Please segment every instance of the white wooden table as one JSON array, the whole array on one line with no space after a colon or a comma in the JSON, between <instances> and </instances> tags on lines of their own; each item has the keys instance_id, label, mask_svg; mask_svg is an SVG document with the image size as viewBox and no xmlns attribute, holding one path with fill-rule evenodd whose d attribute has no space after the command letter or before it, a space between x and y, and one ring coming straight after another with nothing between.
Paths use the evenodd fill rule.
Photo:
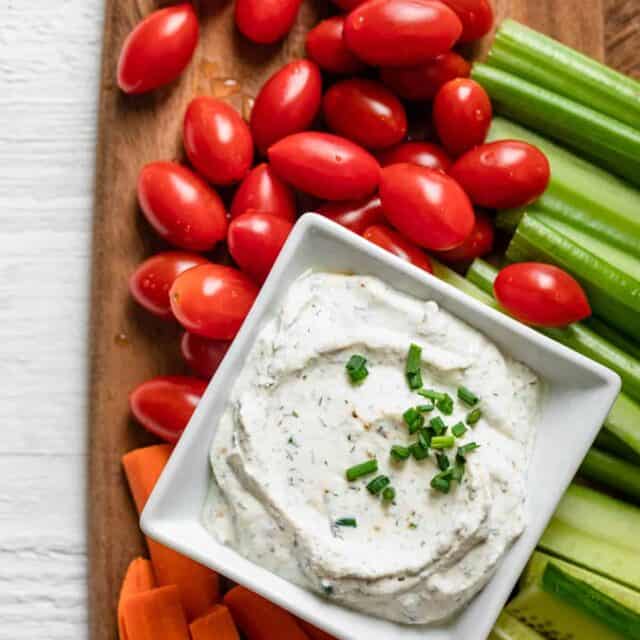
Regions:
<instances>
[{"instance_id":1,"label":"white wooden table","mask_svg":"<svg viewBox=\"0 0 640 640\"><path fill-rule=\"evenodd\" d=\"M87 637L85 512L87 336L88 320L90 232L93 184L97 94L103 7L103 0L0 0L0 431L0 640L81 640Z\"/></svg>"}]
</instances>

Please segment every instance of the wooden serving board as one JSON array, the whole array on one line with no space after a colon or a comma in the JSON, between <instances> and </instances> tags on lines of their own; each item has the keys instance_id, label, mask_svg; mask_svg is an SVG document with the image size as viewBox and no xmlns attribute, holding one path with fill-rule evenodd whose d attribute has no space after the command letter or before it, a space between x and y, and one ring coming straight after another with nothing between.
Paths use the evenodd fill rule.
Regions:
<instances>
[{"instance_id":1,"label":"wooden serving board","mask_svg":"<svg viewBox=\"0 0 640 640\"><path fill-rule=\"evenodd\" d=\"M134 386L152 376L185 372L179 353L179 327L161 321L135 306L128 296L127 277L143 259L163 246L137 211L135 188L138 171L143 164L158 159L182 158L181 125L186 103L197 94L211 94L227 100L247 117L258 88L271 73L289 59L303 55L305 30L330 9L324 0L305 0L292 35L280 46L259 46L248 43L234 30L232 0L200 0L201 38L194 60L178 83L143 97L122 96L115 83L115 69L122 42L135 24L160 4L151 0L105 0L106 8L100 94L93 249L89 450L89 563L90 639L113 640L117 637L115 611L119 587L125 567L134 556L143 553L143 542L121 469L120 458L127 450L153 442L129 417L127 395ZM495 0L498 17L511 16L593 56L608 61L627 73L640 74L640 0ZM474 53L480 56L488 41Z\"/></svg>"}]
</instances>

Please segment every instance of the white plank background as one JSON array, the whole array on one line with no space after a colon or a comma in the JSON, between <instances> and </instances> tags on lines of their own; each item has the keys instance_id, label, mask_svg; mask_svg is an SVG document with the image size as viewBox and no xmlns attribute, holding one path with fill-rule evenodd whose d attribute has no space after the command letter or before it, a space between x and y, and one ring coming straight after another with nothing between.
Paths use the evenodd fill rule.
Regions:
<instances>
[{"instance_id":1,"label":"white plank background","mask_svg":"<svg viewBox=\"0 0 640 640\"><path fill-rule=\"evenodd\" d=\"M86 429L86 388L90 234L94 167L97 91L104 0L0 0L0 432L0 640L50 639L81 640L87 637L85 507Z\"/></svg>"}]
</instances>

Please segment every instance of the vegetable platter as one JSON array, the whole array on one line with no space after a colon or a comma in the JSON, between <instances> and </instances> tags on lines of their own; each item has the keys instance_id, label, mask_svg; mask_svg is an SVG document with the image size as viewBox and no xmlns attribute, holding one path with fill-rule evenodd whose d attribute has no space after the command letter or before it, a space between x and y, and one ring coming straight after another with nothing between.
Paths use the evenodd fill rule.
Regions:
<instances>
[{"instance_id":1,"label":"vegetable platter","mask_svg":"<svg viewBox=\"0 0 640 640\"><path fill-rule=\"evenodd\" d=\"M130 295L129 277L143 261L158 252L172 249L154 230L163 226L163 220L147 220L141 214L136 191L141 167L158 160L186 161L182 138L184 113L194 96L207 95L223 100L247 120L259 90L269 77L290 60L304 57L306 32L336 9L326 0L304 0L289 34L276 44L254 44L237 31L232 0L201 0L193 4L200 24L196 50L178 80L156 90L136 95L135 63L115 73L124 41L133 28L152 11L175 4L150 0L105 0L103 55L100 88L93 250L89 435L89 576L90 636L92 640L112 640L117 636L117 603L125 570L133 558L147 554L121 464L123 454L158 441L132 421L127 396L141 383L156 376L190 374L180 352L181 329L135 304ZM494 0L495 25L508 16L625 72L639 72L640 12L627 0ZM544 570L544 560L539 558L525 578L533 582L543 575L559 584L570 583L571 576ZM325 115L335 132L341 130L340 94L325 98ZM466 58L483 58L492 43L491 33L479 42L461 47ZM131 581L152 583L147 560L131 564ZM185 41L182 51L175 51L170 61L156 66L160 74L174 75L189 42ZM492 281L492 274L476 264L476 285ZM221 230L210 227L198 241L212 245ZM170 587L159 595L168 610L176 600ZM394 243L379 229L368 238L379 244ZM268 268L257 264L253 279L262 280ZM256 146L269 146L268 132L262 145L259 132L253 131ZM603 462L593 456L584 463L600 470ZM216 262L228 262L228 254L217 248ZM196 341L181 348L197 355ZM136 612L151 604L140 596ZM135 476L135 455L130 461L133 476L143 482L144 476ZM381 48L372 54L386 56L393 48ZM239 18L238 23L246 32L252 25ZM219 191L226 200L231 192L223 185ZM269 34L253 34L254 39L271 39ZM456 130L451 132L451 147L456 147ZM131 94L126 96L118 87L117 79ZM199 164L192 147L191 164ZM153 198L152 188L145 193L150 203ZM238 224L238 239L242 239L243 227ZM141 406L145 399L131 398ZM457 285L475 288L463 281ZM243 262L239 251L235 262ZM547 547L554 552L553 539ZM250 601L237 607L253 606Z\"/></svg>"}]
</instances>

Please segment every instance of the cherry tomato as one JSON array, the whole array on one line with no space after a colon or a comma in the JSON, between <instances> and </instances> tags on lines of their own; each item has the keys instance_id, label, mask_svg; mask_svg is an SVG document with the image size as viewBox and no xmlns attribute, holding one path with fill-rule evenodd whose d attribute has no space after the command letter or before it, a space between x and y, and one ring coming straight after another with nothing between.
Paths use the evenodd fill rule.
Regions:
<instances>
[{"instance_id":1,"label":"cherry tomato","mask_svg":"<svg viewBox=\"0 0 640 640\"><path fill-rule=\"evenodd\" d=\"M430 100L434 98L440 87L450 80L460 77L468 77L472 66L464 58L452 51L448 51L420 65L400 68L385 68L381 70L381 80L397 95L408 100Z\"/></svg>"},{"instance_id":2,"label":"cherry tomato","mask_svg":"<svg viewBox=\"0 0 640 640\"><path fill-rule=\"evenodd\" d=\"M181 248L196 251L208 251L226 237L227 223L225 208L218 194L193 172L187 168L174 162L154 162L144 166L139 175L137 189L140 206L147 219L159 235L172 244Z\"/></svg>"},{"instance_id":3,"label":"cherry tomato","mask_svg":"<svg viewBox=\"0 0 640 640\"><path fill-rule=\"evenodd\" d=\"M384 213L381 206L380 198L377 195L358 200L348 201L327 202L317 208L317 212L352 231L361 236L367 228L371 226L385 221Z\"/></svg>"},{"instance_id":4,"label":"cherry tomato","mask_svg":"<svg viewBox=\"0 0 640 640\"><path fill-rule=\"evenodd\" d=\"M447 5L456 13L462 23L463 29L460 41L462 43L470 42L478 39L487 34L492 29L494 18L494 13L490 0L441 0Z\"/></svg>"},{"instance_id":5,"label":"cherry tomato","mask_svg":"<svg viewBox=\"0 0 640 640\"><path fill-rule=\"evenodd\" d=\"M492 110L490 99L483 87L473 80L465 78L448 81L438 92L433 103L433 118L436 130L441 141L449 153L456 157L476 146L484 142L491 124Z\"/></svg>"},{"instance_id":6,"label":"cherry tomato","mask_svg":"<svg viewBox=\"0 0 640 640\"><path fill-rule=\"evenodd\" d=\"M433 250L447 250L461 245L472 231L474 224L474 211L465 193L453 179L439 171L404 162L381 169L380 194L383 209L388 220L405 236L420 246Z\"/></svg>"},{"instance_id":7,"label":"cherry tomato","mask_svg":"<svg viewBox=\"0 0 640 640\"><path fill-rule=\"evenodd\" d=\"M326 93L323 100L323 114L329 129L368 148L375 149L385 148L398 143L404 138L407 132L407 117L402 103L387 89L382 84L366 79L350 79L334 84Z\"/></svg>"},{"instance_id":8,"label":"cherry tomato","mask_svg":"<svg viewBox=\"0 0 640 640\"><path fill-rule=\"evenodd\" d=\"M480 212L476 212L475 224L471 233L461 245L453 249L437 253L437 257L443 261L449 263L458 263L469 262L478 257L484 256L493 249L494 235L494 229L490 219L486 214Z\"/></svg>"},{"instance_id":9,"label":"cherry tomato","mask_svg":"<svg viewBox=\"0 0 640 640\"><path fill-rule=\"evenodd\" d=\"M393 229L385 225L374 225L365 230L363 236L367 239L383 249L420 268L430 273L433 273L431 264L427 256L422 249Z\"/></svg>"},{"instance_id":10,"label":"cherry tomato","mask_svg":"<svg viewBox=\"0 0 640 640\"><path fill-rule=\"evenodd\" d=\"M177 442L188 423L207 386L207 382L197 378L182 376L165 376L152 379L136 387L129 396L130 409L137 420L145 429L167 442L172 443Z\"/></svg>"},{"instance_id":11,"label":"cherry tomato","mask_svg":"<svg viewBox=\"0 0 640 640\"><path fill-rule=\"evenodd\" d=\"M199 173L215 185L229 185L244 178L251 166L253 159L253 143L249 129L238 113L230 106L218 99L202 95L192 100L187 109L184 120L184 145L189 160Z\"/></svg>"},{"instance_id":12,"label":"cherry tomato","mask_svg":"<svg viewBox=\"0 0 640 640\"><path fill-rule=\"evenodd\" d=\"M591 309L587 297L578 282L565 271L555 266L543 263L530 262L513 264L501 270L494 283L494 293L500 304L512 315L520 321L537 326L552 327L561 327L583 319L591 315Z\"/></svg>"},{"instance_id":13,"label":"cherry tomato","mask_svg":"<svg viewBox=\"0 0 640 640\"><path fill-rule=\"evenodd\" d=\"M176 279L170 290L171 307L175 316L186 330L201 336L218 340L230 340L234 338L251 307L258 293L258 289L248 276L233 267L216 264L206 264L185 272Z\"/></svg>"},{"instance_id":14,"label":"cherry tomato","mask_svg":"<svg viewBox=\"0 0 640 640\"><path fill-rule=\"evenodd\" d=\"M252 110L250 122L251 131L256 145L261 152L265 153L271 145L288 135L308 129L319 111L322 97L322 78L318 66L310 60L296 60L286 65L273 75L264 85L258 95Z\"/></svg>"},{"instance_id":15,"label":"cherry tomato","mask_svg":"<svg viewBox=\"0 0 640 640\"><path fill-rule=\"evenodd\" d=\"M254 211L250 211L234 219L229 227L228 244L231 255L240 268L255 281L260 284L266 279L292 228L292 223L268 213Z\"/></svg>"},{"instance_id":16,"label":"cherry tomato","mask_svg":"<svg viewBox=\"0 0 640 640\"><path fill-rule=\"evenodd\" d=\"M346 200L362 198L372 193L378 184L380 170L376 159L362 148L347 139L329 134L316 132L305 132L290 136L280 141L270 148L268 154L273 169L281 178L303 192L328 200Z\"/></svg>"},{"instance_id":17,"label":"cherry tomato","mask_svg":"<svg viewBox=\"0 0 640 640\"><path fill-rule=\"evenodd\" d=\"M142 262L131 276L129 280L130 293L139 304L155 315L168 319L173 318L169 296L169 291L176 278L185 271L208 262L205 258L197 254L184 252L171 251L157 254Z\"/></svg>"},{"instance_id":18,"label":"cherry tomato","mask_svg":"<svg viewBox=\"0 0 640 640\"><path fill-rule=\"evenodd\" d=\"M503 140L482 145L469 151L459 158L450 170L450 174L463 188L476 205L490 208L499 209L520 207L531 203L545 191L550 178L550 167L546 156L537 148L527 143L513 140Z\"/></svg>"},{"instance_id":19,"label":"cherry tomato","mask_svg":"<svg viewBox=\"0 0 640 640\"><path fill-rule=\"evenodd\" d=\"M410 163L437 170L447 172L451 164L451 160L443 149L437 145L431 143L421 142L406 142L384 151L378 154L378 158L381 166L385 167L393 164L404 163Z\"/></svg>"},{"instance_id":20,"label":"cherry tomato","mask_svg":"<svg viewBox=\"0 0 640 640\"><path fill-rule=\"evenodd\" d=\"M245 36L256 43L265 44L274 43L283 38L291 29L296 19L301 2L301 0L236 0L235 11L235 21L238 28Z\"/></svg>"},{"instance_id":21,"label":"cherry tomato","mask_svg":"<svg viewBox=\"0 0 640 640\"><path fill-rule=\"evenodd\" d=\"M393 67L419 65L451 49L462 33L462 24L454 12L441 2L432 0L369 0L352 11L346 18L344 32L346 45L358 57L371 65Z\"/></svg>"},{"instance_id":22,"label":"cherry tomato","mask_svg":"<svg viewBox=\"0 0 640 640\"><path fill-rule=\"evenodd\" d=\"M341 16L334 16L321 22L307 33L306 48L308 57L313 60L324 70L331 73L355 73L364 69L365 65L345 45L343 35L345 18Z\"/></svg>"},{"instance_id":23,"label":"cherry tomato","mask_svg":"<svg viewBox=\"0 0 640 640\"><path fill-rule=\"evenodd\" d=\"M241 183L236 192L231 205L231 218L233 219L251 209L270 213L290 222L294 221L296 217L296 203L294 191L278 177L267 163L262 163L254 168Z\"/></svg>"},{"instance_id":24,"label":"cherry tomato","mask_svg":"<svg viewBox=\"0 0 640 640\"><path fill-rule=\"evenodd\" d=\"M198 21L191 3L184 3L155 11L136 26L126 39L120 54L117 73L117 82L122 91L129 94L140 94L170 83L180 75L191 59L198 41Z\"/></svg>"},{"instance_id":25,"label":"cherry tomato","mask_svg":"<svg viewBox=\"0 0 640 640\"><path fill-rule=\"evenodd\" d=\"M230 341L212 340L186 332L182 335L181 344L181 350L183 357L195 374L205 379L210 379L215 373L218 368L231 344Z\"/></svg>"}]
</instances>

